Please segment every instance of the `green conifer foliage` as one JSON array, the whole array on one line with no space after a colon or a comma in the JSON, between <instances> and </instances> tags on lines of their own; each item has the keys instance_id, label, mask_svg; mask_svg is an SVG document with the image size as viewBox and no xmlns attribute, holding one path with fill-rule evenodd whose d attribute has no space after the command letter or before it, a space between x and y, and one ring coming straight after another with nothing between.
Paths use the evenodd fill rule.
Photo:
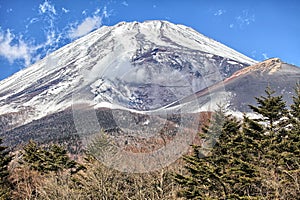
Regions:
<instances>
[{"instance_id":1,"label":"green conifer foliage","mask_svg":"<svg viewBox=\"0 0 300 200\"><path fill-rule=\"evenodd\" d=\"M280 166L280 170L282 174L281 183L283 188L286 188L282 190L291 198L297 199L300 195L300 84L297 82L295 89L295 93L293 97L293 103L290 108L289 125L289 129L288 133L284 138L280 144L281 154L282 159L279 161Z\"/></svg>"},{"instance_id":2,"label":"green conifer foliage","mask_svg":"<svg viewBox=\"0 0 300 200\"><path fill-rule=\"evenodd\" d=\"M300 97L300 88L298 83L295 90L294 102L288 110L282 96L276 96L274 91L269 87L265 88L266 96L257 97L257 106L249 105L256 115L256 118L251 118L244 115L243 120L239 120L229 115L224 114L221 110L217 110L209 126L205 127L201 136L205 139L204 146L194 146L193 154L185 157L186 165L186 173L175 175L175 179L182 188L179 195L188 199L294 199L298 199L300 195L300 142L299 125Z\"/></svg>"},{"instance_id":3,"label":"green conifer foliage","mask_svg":"<svg viewBox=\"0 0 300 200\"><path fill-rule=\"evenodd\" d=\"M297 124L299 127L300 117L300 83L297 83L295 89L295 93L293 97L293 104L291 106L291 113L293 117L297 122L299 124Z\"/></svg>"},{"instance_id":4,"label":"green conifer foliage","mask_svg":"<svg viewBox=\"0 0 300 200\"><path fill-rule=\"evenodd\" d=\"M249 106L254 112L261 115L263 117L260 119L260 123L261 122L267 123L266 129L270 132L269 134L271 135L278 131L282 126L286 125L286 121L283 119L288 116L287 115L288 111L286 107L286 102L283 101L283 97L281 96L274 96L275 92L276 91L272 90L269 86L265 89L266 96L256 97L255 98L257 102L258 106L250 105Z\"/></svg>"},{"instance_id":5,"label":"green conifer foliage","mask_svg":"<svg viewBox=\"0 0 300 200\"><path fill-rule=\"evenodd\" d=\"M199 133L200 136L203 140L203 144L201 147L201 154L206 155L210 154L218 140L219 140L220 135L222 134L222 130L225 120L226 116L225 115L225 109L223 105L219 105L218 108L219 109L216 109L211 119L208 124L205 125L202 129L202 133ZM226 136L221 136L224 137Z\"/></svg>"},{"instance_id":6,"label":"green conifer foliage","mask_svg":"<svg viewBox=\"0 0 300 200\"><path fill-rule=\"evenodd\" d=\"M297 154L298 145L295 141L296 136L293 127L298 126L294 116L298 112L293 110L289 111L287 108L282 96L274 96L275 92L268 87L266 90L266 96L256 98L258 106L249 106L253 111L260 116L258 119L254 120L249 119L244 122L250 127L247 132L261 132L259 147L257 151L260 162L256 163L260 168L262 184L261 188L263 196L268 194L269 198L275 199L299 196L298 190L294 187L293 192L287 192L289 188L299 184L293 170L299 169L299 165L297 165L299 158L299 150ZM294 97L294 102L297 102L297 97ZM295 109L298 106L292 105ZM289 115L289 112L294 113ZM295 123L293 126L291 122Z\"/></svg>"},{"instance_id":7,"label":"green conifer foliage","mask_svg":"<svg viewBox=\"0 0 300 200\"><path fill-rule=\"evenodd\" d=\"M10 183L8 180L9 173L8 168L8 166L12 159L12 156L9 155L9 151L7 151L7 147L1 145L2 143L2 139L0 138L0 199L8 199L9 197L10 187Z\"/></svg>"},{"instance_id":8,"label":"green conifer foliage","mask_svg":"<svg viewBox=\"0 0 300 200\"><path fill-rule=\"evenodd\" d=\"M282 139L279 145L281 145L279 147L281 150L282 155L281 164L286 168L289 170L295 170L300 169L300 84L298 83L295 88L295 93L293 97L293 103L290 107L290 113L288 118L289 120L289 129L286 135Z\"/></svg>"},{"instance_id":9,"label":"green conifer foliage","mask_svg":"<svg viewBox=\"0 0 300 200\"><path fill-rule=\"evenodd\" d=\"M212 152L213 148L217 142L218 138L221 134L222 125L224 121L224 112L221 107L215 113L212 117L212 120L210 121L210 125L203 127L203 133L199 135L204 139L204 143L203 147L195 145L193 148L194 150L192 155L185 156L184 159L186 162L186 169L187 173L183 175L181 174L175 174L175 180L181 185L183 189L179 192L179 196L182 196L188 199L211 199L216 198L221 196L226 197L226 187L223 182L221 177L216 173L217 167L214 163L215 158Z\"/></svg>"},{"instance_id":10,"label":"green conifer foliage","mask_svg":"<svg viewBox=\"0 0 300 200\"><path fill-rule=\"evenodd\" d=\"M293 104L291 105L290 116L289 121L290 119L291 127L291 136L290 134L291 139L295 144L294 143L294 148L293 150L298 152L299 154L300 144L300 83L297 83L295 89L295 93L293 97ZM300 166L300 163L298 163L299 164ZM297 155L299 155L298 153Z\"/></svg>"},{"instance_id":11,"label":"green conifer foliage","mask_svg":"<svg viewBox=\"0 0 300 200\"><path fill-rule=\"evenodd\" d=\"M251 162L253 158L250 159L248 155L247 147L252 146L257 146L257 144L251 144L255 141L250 134L247 139L241 130L241 124L237 119L229 115L225 115L223 109L218 109L215 113L209 127L207 125L203 130L202 137L206 138L210 141L215 141L215 145L211 147L209 154L206 147L206 157L202 153L203 148L200 146L194 146L194 150L193 154L185 157L187 173L183 175L181 174L176 174L175 179L183 188L178 195L190 199L238 199L258 196L259 194L257 187L260 184L258 172L256 166ZM209 142L210 146L213 142Z\"/></svg>"},{"instance_id":12,"label":"green conifer foliage","mask_svg":"<svg viewBox=\"0 0 300 200\"><path fill-rule=\"evenodd\" d=\"M73 160L70 159L65 148L59 145L55 144L50 145L48 148L44 146L38 146L37 143L31 140L24 148L24 152L22 156L22 160L21 163L23 164L27 164L29 165L31 169L39 171L45 173L53 171L53 172L57 172L61 171L65 169L71 169L73 174L75 171L76 173L79 169L83 168Z\"/></svg>"}]
</instances>

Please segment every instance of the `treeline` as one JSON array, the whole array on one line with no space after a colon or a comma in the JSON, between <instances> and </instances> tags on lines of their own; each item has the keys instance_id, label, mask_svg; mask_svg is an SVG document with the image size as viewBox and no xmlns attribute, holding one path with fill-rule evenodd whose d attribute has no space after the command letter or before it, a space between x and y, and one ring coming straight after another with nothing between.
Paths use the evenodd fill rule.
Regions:
<instances>
[{"instance_id":1,"label":"treeline","mask_svg":"<svg viewBox=\"0 0 300 200\"><path fill-rule=\"evenodd\" d=\"M245 114L241 120L227 113L225 109L221 106L216 110L211 119L199 134L203 142L202 146L194 145L192 153L183 157L170 166L159 171L143 174L132 174L124 173L105 167L91 155L87 153L82 160L73 161L63 146L54 144L45 146L41 146L31 140L21 151L12 153L8 152L6 147L0 146L0 199L225 199L300 199L300 85L297 83L293 97L293 104L288 107L281 96L276 96L274 91L268 87L264 96L256 97L257 106L249 105L255 115L250 117Z\"/></svg>"}]
</instances>

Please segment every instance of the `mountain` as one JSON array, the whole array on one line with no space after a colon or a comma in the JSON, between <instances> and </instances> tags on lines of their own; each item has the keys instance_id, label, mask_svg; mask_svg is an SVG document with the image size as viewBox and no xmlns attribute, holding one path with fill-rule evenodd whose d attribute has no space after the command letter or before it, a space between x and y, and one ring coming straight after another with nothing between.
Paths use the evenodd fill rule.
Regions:
<instances>
[{"instance_id":1,"label":"mountain","mask_svg":"<svg viewBox=\"0 0 300 200\"><path fill-rule=\"evenodd\" d=\"M188 149L199 129L199 124L206 120L219 103L226 104L229 110L238 115L244 112L249 112L247 104L255 104L254 97L262 95L266 86L270 86L277 90L278 94L283 94L289 103L295 84L300 79L300 68L287 64L276 58L270 59L259 63L218 42L207 37L184 25L176 25L166 21L147 21L142 23L136 22L122 22L114 26L105 26L65 46L29 67L0 82L0 135L7 145L15 147L27 141L32 138L42 143L57 142L65 143L75 153L95 139L96 135L101 130L108 134L109 140L113 142L113 146L121 149L123 153L110 156L123 162L134 162L141 157L124 157L124 152L142 152L144 156L149 154L148 159L156 158L162 162L163 158L168 157L168 161L174 161Z\"/></svg>"},{"instance_id":2,"label":"mountain","mask_svg":"<svg viewBox=\"0 0 300 200\"><path fill-rule=\"evenodd\" d=\"M105 26L82 38L54 52L42 60L27 68L0 82L0 115L6 115L5 119L10 119L7 127L15 127L71 107L75 100L91 101L98 103L106 102L124 108L138 110L151 110L159 108L220 81L229 76L238 70L257 62L211 39L204 36L192 29L182 25L177 25L164 21L147 21L143 23L134 22L128 23L122 22L114 26L109 27ZM85 94L80 96L80 92Z\"/></svg>"},{"instance_id":3,"label":"mountain","mask_svg":"<svg viewBox=\"0 0 300 200\"><path fill-rule=\"evenodd\" d=\"M284 100L290 105L292 104L292 97L294 94L294 89L296 84L300 79L300 69L299 67L282 62L279 58L272 58L237 71L229 77L218 83L197 92L196 93L181 100L181 104L188 104L191 111L199 112L202 111L212 110L216 109L216 104L225 104L230 111L239 116L242 116L242 112L249 113L251 111L248 105L256 105L256 101L254 97L258 97L265 94L265 89L268 87L275 91L275 95L282 95ZM176 106L180 104L176 101L166 107L169 109L176 109Z\"/></svg>"},{"instance_id":4,"label":"mountain","mask_svg":"<svg viewBox=\"0 0 300 200\"><path fill-rule=\"evenodd\" d=\"M237 111L250 112L248 105L256 105L256 100L252 97L257 97L265 94L265 90L268 85L272 89L276 91L275 95L283 95L283 99L287 102L287 106L292 104L292 96L295 94L294 91L296 84L300 79L300 69L299 67L282 62L279 58L272 58L247 68L241 70L235 73L229 78L225 79L224 83L225 87L225 90L231 94L231 101L230 109Z\"/></svg>"}]
</instances>

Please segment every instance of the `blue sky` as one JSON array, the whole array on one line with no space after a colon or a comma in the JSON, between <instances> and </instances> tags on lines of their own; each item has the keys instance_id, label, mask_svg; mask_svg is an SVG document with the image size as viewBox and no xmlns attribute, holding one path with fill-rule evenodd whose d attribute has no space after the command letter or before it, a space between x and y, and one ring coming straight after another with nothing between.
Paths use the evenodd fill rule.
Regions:
<instances>
[{"instance_id":1,"label":"blue sky","mask_svg":"<svg viewBox=\"0 0 300 200\"><path fill-rule=\"evenodd\" d=\"M189 0L185 1L167 0L127 0L123 1L111 0L54 0L50 1L40 0L0 0L0 80L5 78L44 57L55 50L104 25L113 25L121 21L165 20L175 23L183 24L193 28L199 32L224 44L258 61L277 56L286 62L300 66L300 3L296 0L254 0L250 1L236 0Z\"/></svg>"}]
</instances>

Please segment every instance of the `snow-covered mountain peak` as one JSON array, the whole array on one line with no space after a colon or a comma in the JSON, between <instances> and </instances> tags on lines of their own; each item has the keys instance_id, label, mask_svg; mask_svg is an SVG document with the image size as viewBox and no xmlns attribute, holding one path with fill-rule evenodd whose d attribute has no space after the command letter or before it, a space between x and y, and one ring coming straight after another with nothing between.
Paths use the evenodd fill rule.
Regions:
<instances>
[{"instance_id":1,"label":"snow-covered mountain peak","mask_svg":"<svg viewBox=\"0 0 300 200\"><path fill-rule=\"evenodd\" d=\"M81 98L77 94L84 91L90 100L99 104L106 102L130 109L143 110L149 110L158 108L190 95L227 77L238 70L257 62L226 46L207 37L184 25L176 25L166 21L146 21L142 22L121 22L114 26L105 26L61 48L29 67L0 82L0 114L15 113L18 117L22 112L22 118L28 122L70 107L73 103L75 97Z\"/></svg>"},{"instance_id":2,"label":"snow-covered mountain peak","mask_svg":"<svg viewBox=\"0 0 300 200\"><path fill-rule=\"evenodd\" d=\"M188 48L197 50L227 58L251 65L256 63L256 61L214 40L205 36L191 28L180 24L178 25L171 23L167 21L155 20L140 22L121 22L111 28L112 32L117 35L121 35L124 36L124 33L138 33L144 35L143 39L148 39L156 42L156 44L165 45L175 45L179 48ZM101 29L99 29L97 31L101 32Z\"/></svg>"}]
</instances>

